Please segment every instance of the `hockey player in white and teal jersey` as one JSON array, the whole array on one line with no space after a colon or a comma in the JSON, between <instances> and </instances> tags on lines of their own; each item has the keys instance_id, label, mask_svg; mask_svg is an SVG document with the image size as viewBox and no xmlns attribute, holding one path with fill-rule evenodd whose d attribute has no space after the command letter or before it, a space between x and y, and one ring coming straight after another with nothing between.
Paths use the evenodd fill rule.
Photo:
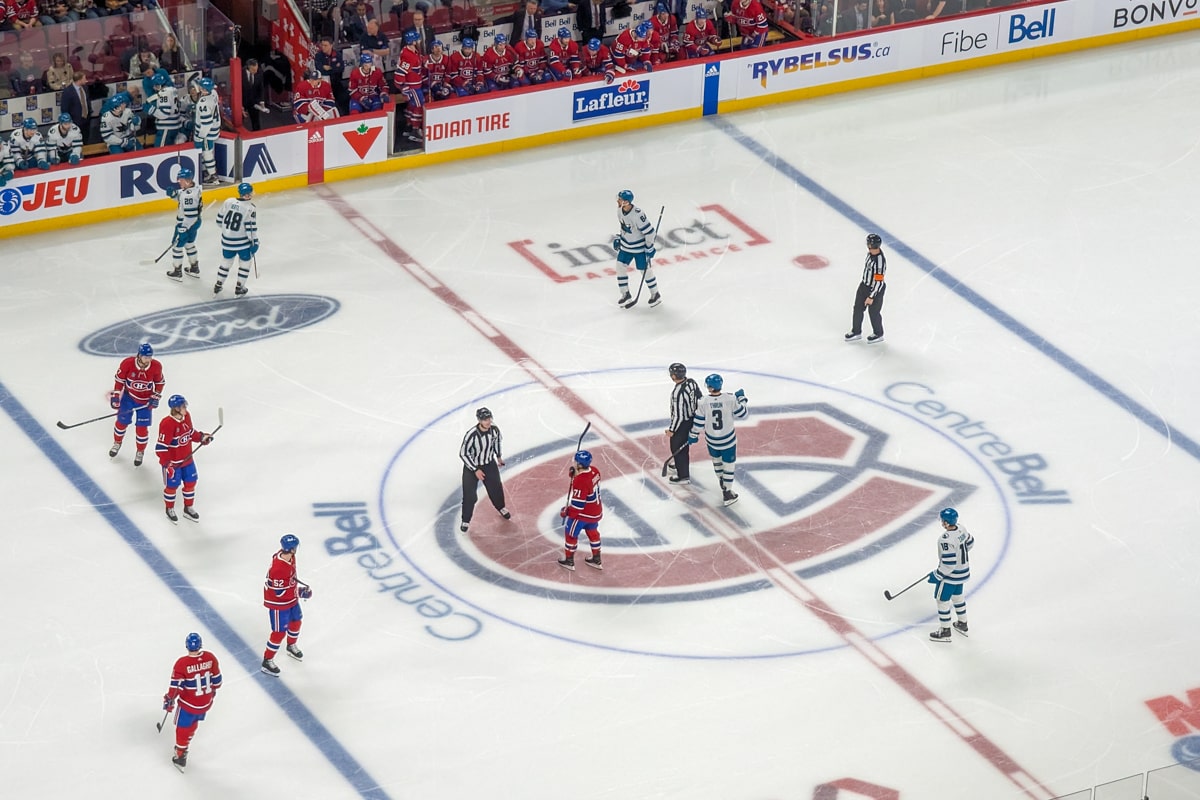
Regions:
<instances>
[{"instance_id":1,"label":"hockey player in white and teal jersey","mask_svg":"<svg viewBox=\"0 0 1200 800\"><path fill-rule=\"evenodd\" d=\"M180 143L183 137L184 121L177 91L169 75L165 70L160 70L150 79L155 92L150 96L145 108L147 115L155 120L155 147L171 146Z\"/></svg>"},{"instance_id":2,"label":"hockey player in white and teal jersey","mask_svg":"<svg viewBox=\"0 0 1200 800\"><path fill-rule=\"evenodd\" d=\"M943 530L937 543L939 563L937 567L928 577L928 582L934 585L934 596L937 603L940 628L930 634L930 639L937 642L950 642L952 633L951 618L951 605L957 619L953 624L953 629L964 636L968 636L967 608L963 592L964 583L970 578L969 553L974 543L973 536L964 528L958 525L959 514L956 509L947 507L940 512L940 520Z\"/></svg>"},{"instance_id":3,"label":"hockey player in white and teal jersey","mask_svg":"<svg viewBox=\"0 0 1200 800\"><path fill-rule=\"evenodd\" d=\"M11 152L9 143L7 139L0 138L0 187L5 186L8 181L14 177L15 171L15 164Z\"/></svg>"},{"instance_id":4,"label":"hockey player in white and teal jersey","mask_svg":"<svg viewBox=\"0 0 1200 800\"><path fill-rule=\"evenodd\" d=\"M50 166L47 157L45 141L38 129L36 121L31 117L26 117L18 128L13 131L8 141L11 155L16 170L26 170L36 168L48 170Z\"/></svg>"},{"instance_id":5,"label":"hockey player in white and teal jersey","mask_svg":"<svg viewBox=\"0 0 1200 800\"><path fill-rule=\"evenodd\" d=\"M46 133L47 159L52 166L65 162L74 165L80 163L82 157L83 137L81 131L68 114L61 114L57 124L50 127Z\"/></svg>"},{"instance_id":6,"label":"hockey player in white and teal jersey","mask_svg":"<svg viewBox=\"0 0 1200 800\"><path fill-rule=\"evenodd\" d=\"M253 188L247 181L237 187L238 197L225 200L216 217L216 221L221 230L222 260L218 269L218 278L214 286L214 294L220 294L235 257L239 260L235 297L244 296L248 291L245 285L249 275L252 261L259 247L255 204L252 202Z\"/></svg>"},{"instance_id":7,"label":"hockey player in white and teal jersey","mask_svg":"<svg viewBox=\"0 0 1200 800\"><path fill-rule=\"evenodd\" d=\"M706 376L705 383L709 393L698 401L688 444L697 444L701 432L705 434L706 445L722 490L723 504L728 507L737 501L738 496L733 490L735 478L736 448L735 419L747 418L747 399L743 390L739 389L733 395L722 393L723 379L721 375L714 373Z\"/></svg>"},{"instance_id":8,"label":"hockey player in white and teal jersey","mask_svg":"<svg viewBox=\"0 0 1200 800\"><path fill-rule=\"evenodd\" d=\"M101 111L100 134L111 155L134 151L141 148L137 135L142 119L133 113L131 109L132 100L128 92L119 92L103 102Z\"/></svg>"},{"instance_id":9,"label":"hockey player in white and teal jersey","mask_svg":"<svg viewBox=\"0 0 1200 800\"><path fill-rule=\"evenodd\" d=\"M189 263L186 273L189 277L200 278L198 255L195 240L202 221L201 216L203 204L201 187L195 183L195 174L191 168L183 167L178 171L178 187L168 190L168 196L177 200L178 204L172 250L173 269L166 273L168 278L181 282L185 271L183 267L183 256L186 251Z\"/></svg>"},{"instance_id":10,"label":"hockey player in white and teal jersey","mask_svg":"<svg viewBox=\"0 0 1200 800\"><path fill-rule=\"evenodd\" d=\"M618 219L621 232L613 238L612 247L617 256L617 279L620 296L617 304L624 306L632 299L629 289L629 264L633 263L636 269L645 272L645 285L650 291L649 306L656 306L661 303L661 296L657 289L657 281L651 264L656 252L654 244L655 232L643 211L633 204L634 193L626 189L617 193Z\"/></svg>"},{"instance_id":11,"label":"hockey player in white and teal jersey","mask_svg":"<svg viewBox=\"0 0 1200 800\"><path fill-rule=\"evenodd\" d=\"M217 183L215 154L215 145L219 137L221 122L218 97L215 90L215 83L209 78L202 78L196 83L199 89L193 111L193 142L201 157L203 178L203 183L207 185Z\"/></svg>"}]
</instances>

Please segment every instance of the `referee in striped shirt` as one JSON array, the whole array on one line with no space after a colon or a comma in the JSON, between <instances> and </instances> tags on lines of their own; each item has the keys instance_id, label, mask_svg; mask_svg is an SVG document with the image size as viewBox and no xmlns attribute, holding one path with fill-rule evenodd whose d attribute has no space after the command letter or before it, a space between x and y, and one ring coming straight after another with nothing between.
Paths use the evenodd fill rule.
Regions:
<instances>
[{"instance_id":1,"label":"referee in striped shirt","mask_svg":"<svg viewBox=\"0 0 1200 800\"><path fill-rule=\"evenodd\" d=\"M511 514L505 506L504 491L498 468L505 463L502 457L502 438L499 428L493 425L492 411L482 406L476 412L477 424L465 434L460 449L460 458L463 463L461 532L467 532L478 497L478 481L483 482L490 501L504 519L511 519Z\"/></svg>"},{"instance_id":2,"label":"referee in striped shirt","mask_svg":"<svg viewBox=\"0 0 1200 800\"><path fill-rule=\"evenodd\" d=\"M882 319L882 310L886 288L885 280L886 268L886 258L881 249L881 237L876 233L867 234L866 241L868 251L861 280L857 290L852 317L852 330L845 335L845 341L849 342L861 339L864 311L869 317L873 333L866 338L868 343L882 342L884 335L884 329Z\"/></svg>"},{"instance_id":3,"label":"referee in striped shirt","mask_svg":"<svg viewBox=\"0 0 1200 800\"><path fill-rule=\"evenodd\" d=\"M669 479L670 483L680 485L690 484L690 456L688 442L693 420L701 394L698 384L693 379L687 378L685 365L676 361L669 368L669 374L675 385L671 395L670 412L670 423L665 432L669 439L670 450L674 457L671 467L675 473Z\"/></svg>"}]
</instances>

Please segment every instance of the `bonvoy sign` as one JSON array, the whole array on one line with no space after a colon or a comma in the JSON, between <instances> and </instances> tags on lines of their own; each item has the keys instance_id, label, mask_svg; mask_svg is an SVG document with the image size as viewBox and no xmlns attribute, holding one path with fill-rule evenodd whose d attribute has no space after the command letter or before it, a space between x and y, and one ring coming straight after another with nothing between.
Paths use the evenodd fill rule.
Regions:
<instances>
[{"instance_id":1,"label":"bonvoy sign","mask_svg":"<svg viewBox=\"0 0 1200 800\"><path fill-rule=\"evenodd\" d=\"M279 294L210 302L164 310L114 324L87 336L78 345L84 352L104 357L125 356L135 352L141 343L149 342L157 353L173 354L231 346L277 336L317 323L337 312L341 305L330 297L296 294Z\"/></svg>"}]
</instances>

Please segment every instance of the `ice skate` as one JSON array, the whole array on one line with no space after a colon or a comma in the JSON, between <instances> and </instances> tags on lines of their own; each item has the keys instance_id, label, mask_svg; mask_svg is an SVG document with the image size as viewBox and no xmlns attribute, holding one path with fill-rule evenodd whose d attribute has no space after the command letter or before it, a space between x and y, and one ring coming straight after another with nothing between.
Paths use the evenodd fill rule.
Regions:
<instances>
[{"instance_id":1,"label":"ice skate","mask_svg":"<svg viewBox=\"0 0 1200 800\"><path fill-rule=\"evenodd\" d=\"M459 532L467 532L469 526L469 522L463 521L460 525Z\"/></svg>"},{"instance_id":2,"label":"ice skate","mask_svg":"<svg viewBox=\"0 0 1200 800\"><path fill-rule=\"evenodd\" d=\"M595 556L584 559L584 563L598 570L603 570L600 554Z\"/></svg>"},{"instance_id":3,"label":"ice skate","mask_svg":"<svg viewBox=\"0 0 1200 800\"><path fill-rule=\"evenodd\" d=\"M303 652L294 644L290 644L286 646L286 651L289 656L298 661L303 661Z\"/></svg>"},{"instance_id":4,"label":"ice skate","mask_svg":"<svg viewBox=\"0 0 1200 800\"><path fill-rule=\"evenodd\" d=\"M223 283L220 279L214 284L213 291L214 295L219 295L221 292L223 287Z\"/></svg>"},{"instance_id":5,"label":"ice skate","mask_svg":"<svg viewBox=\"0 0 1200 800\"><path fill-rule=\"evenodd\" d=\"M178 282L182 282L183 273L182 270L182 265L175 265L173 269L165 274L170 279Z\"/></svg>"},{"instance_id":6,"label":"ice skate","mask_svg":"<svg viewBox=\"0 0 1200 800\"><path fill-rule=\"evenodd\" d=\"M723 489L723 506L729 506L737 502L739 495L728 489Z\"/></svg>"},{"instance_id":7,"label":"ice skate","mask_svg":"<svg viewBox=\"0 0 1200 800\"><path fill-rule=\"evenodd\" d=\"M949 643L951 640L951 629L948 627L944 627L929 634L929 639L935 642Z\"/></svg>"},{"instance_id":8,"label":"ice skate","mask_svg":"<svg viewBox=\"0 0 1200 800\"><path fill-rule=\"evenodd\" d=\"M281 670L272 659L266 658L262 660L261 671L266 674L270 675L274 677L279 677Z\"/></svg>"},{"instance_id":9,"label":"ice skate","mask_svg":"<svg viewBox=\"0 0 1200 800\"><path fill-rule=\"evenodd\" d=\"M631 300L632 300L632 295L628 291L624 291L618 301L618 306L623 306Z\"/></svg>"},{"instance_id":10,"label":"ice skate","mask_svg":"<svg viewBox=\"0 0 1200 800\"><path fill-rule=\"evenodd\" d=\"M235 289L235 297L243 297L248 293L248 289L242 284L238 284Z\"/></svg>"},{"instance_id":11,"label":"ice skate","mask_svg":"<svg viewBox=\"0 0 1200 800\"><path fill-rule=\"evenodd\" d=\"M866 339L867 343L872 344L884 341L884 334L871 334Z\"/></svg>"},{"instance_id":12,"label":"ice skate","mask_svg":"<svg viewBox=\"0 0 1200 800\"><path fill-rule=\"evenodd\" d=\"M200 271L198 263L193 262L184 270L185 274L192 278L199 279L200 275Z\"/></svg>"},{"instance_id":13,"label":"ice skate","mask_svg":"<svg viewBox=\"0 0 1200 800\"><path fill-rule=\"evenodd\" d=\"M857 333L852 331L845 334L844 339L848 342L853 341L860 340L862 337L861 333Z\"/></svg>"},{"instance_id":14,"label":"ice skate","mask_svg":"<svg viewBox=\"0 0 1200 800\"><path fill-rule=\"evenodd\" d=\"M657 291L652 294L648 300L648 305L651 307L655 307L661 304L662 300L661 294Z\"/></svg>"},{"instance_id":15,"label":"ice skate","mask_svg":"<svg viewBox=\"0 0 1200 800\"><path fill-rule=\"evenodd\" d=\"M193 522L199 522L199 514L195 511L193 507L185 505L182 509L185 518Z\"/></svg>"},{"instance_id":16,"label":"ice skate","mask_svg":"<svg viewBox=\"0 0 1200 800\"><path fill-rule=\"evenodd\" d=\"M144 450L137 450L134 457L133 464L136 467L140 466L143 462L144 456Z\"/></svg>"},{"instance_id":17,"label":"ice skate","mask_svg":"<svg viewBox=\"0 0 1200 800\"><path fill-rule=\"evenodd\" d=\"M691 483L690 478L686 477L681 477L677 474L669 477L668 480L670 484L675 485L688 485Z\"/></svg>"},{"instance_id":18,"label":"ice skate","mask_svg":"<svg viewBox=\"0 0 1200 800\"><path fill-rule=\"evenodd\" d=\"M173 523L177 524L178 520L178 516L173 508L166 508L165 512L168 519Z\"/></svg>"},{"instance_id":19,"label":"ice skate","mask_svg":"<svg viewBox=\"0 0 1200 800\"><path fill-rule=\"evenodd\" d=\"M109 458L115 458L118 454L122 446L122 442L114 442L114 443L108 452Z\"/></svg>"},{"instance_id":20,"label":"ice skate","mask_svg":"<svg viewBox=\"0 0 1200 800\"><path fill-rule=\"evenodd\" d=\"M953 629L959 633L964 636L969 636L969 632L968 623L959 621L953 624Z\"/></svg>"},{"instance_id":21,"label":"ice skate","mask_svg":"<svg viewBox=\"0 0 1200 800\"><path fill-rule=\"evenodd\" d=\"M187 765L187 750L176 747L174 756L172 758L172 764L182 773L184 773Z\"/></svg>"},{"instance_id":22,"label":"ice skate","mask_svg":"<svg viewBox=\"0 0 1200 800\"><path fill-rule=\"evenodd\" d=\"M574 558L565 558L558 560L558 564L565 569L571 571L575 571L575 567Z\"/></svg>"},{"instance_id":23,"label":"ice skate","mask_svg":"<svg viewBox=\"0 0 1200 800\"><path fill-rule=\"evenodd\" d=\"M510 520L512 516L510 511L506 508L501 508L498 513L506 520Z\"/></svg>"}]
</instances>

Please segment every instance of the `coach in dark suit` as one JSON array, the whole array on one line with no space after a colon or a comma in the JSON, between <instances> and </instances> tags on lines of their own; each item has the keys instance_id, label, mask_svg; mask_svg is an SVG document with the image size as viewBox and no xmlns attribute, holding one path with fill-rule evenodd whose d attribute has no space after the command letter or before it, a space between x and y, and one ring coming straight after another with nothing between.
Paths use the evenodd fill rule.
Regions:
<instances>
[{"instance_id":1,"label":"coach in dark suit","mask_svg":"<svg viewBox=\"0 0 1200 800\"><path fill-rule=\"evenodd\" d=\"M582 44L585 45L591 38L604 39L608 18L608 11L603 0L577 0L578 4L577 15L577 24L582 36Z\"/></svg>"},{"instance_id":2,"label":"coach in dark suit","mask_svg":"<svg viewBox=\"0 0 1200 800\"><path fill-rule=\"evenodd\" d=\"M86 76L82 71L74 71L72 83L61 90L61 113L69 115L81 131L84 145L94 142L93 129L97 119L93 112L87 95Z\"/></svg>"}]
</instances>

